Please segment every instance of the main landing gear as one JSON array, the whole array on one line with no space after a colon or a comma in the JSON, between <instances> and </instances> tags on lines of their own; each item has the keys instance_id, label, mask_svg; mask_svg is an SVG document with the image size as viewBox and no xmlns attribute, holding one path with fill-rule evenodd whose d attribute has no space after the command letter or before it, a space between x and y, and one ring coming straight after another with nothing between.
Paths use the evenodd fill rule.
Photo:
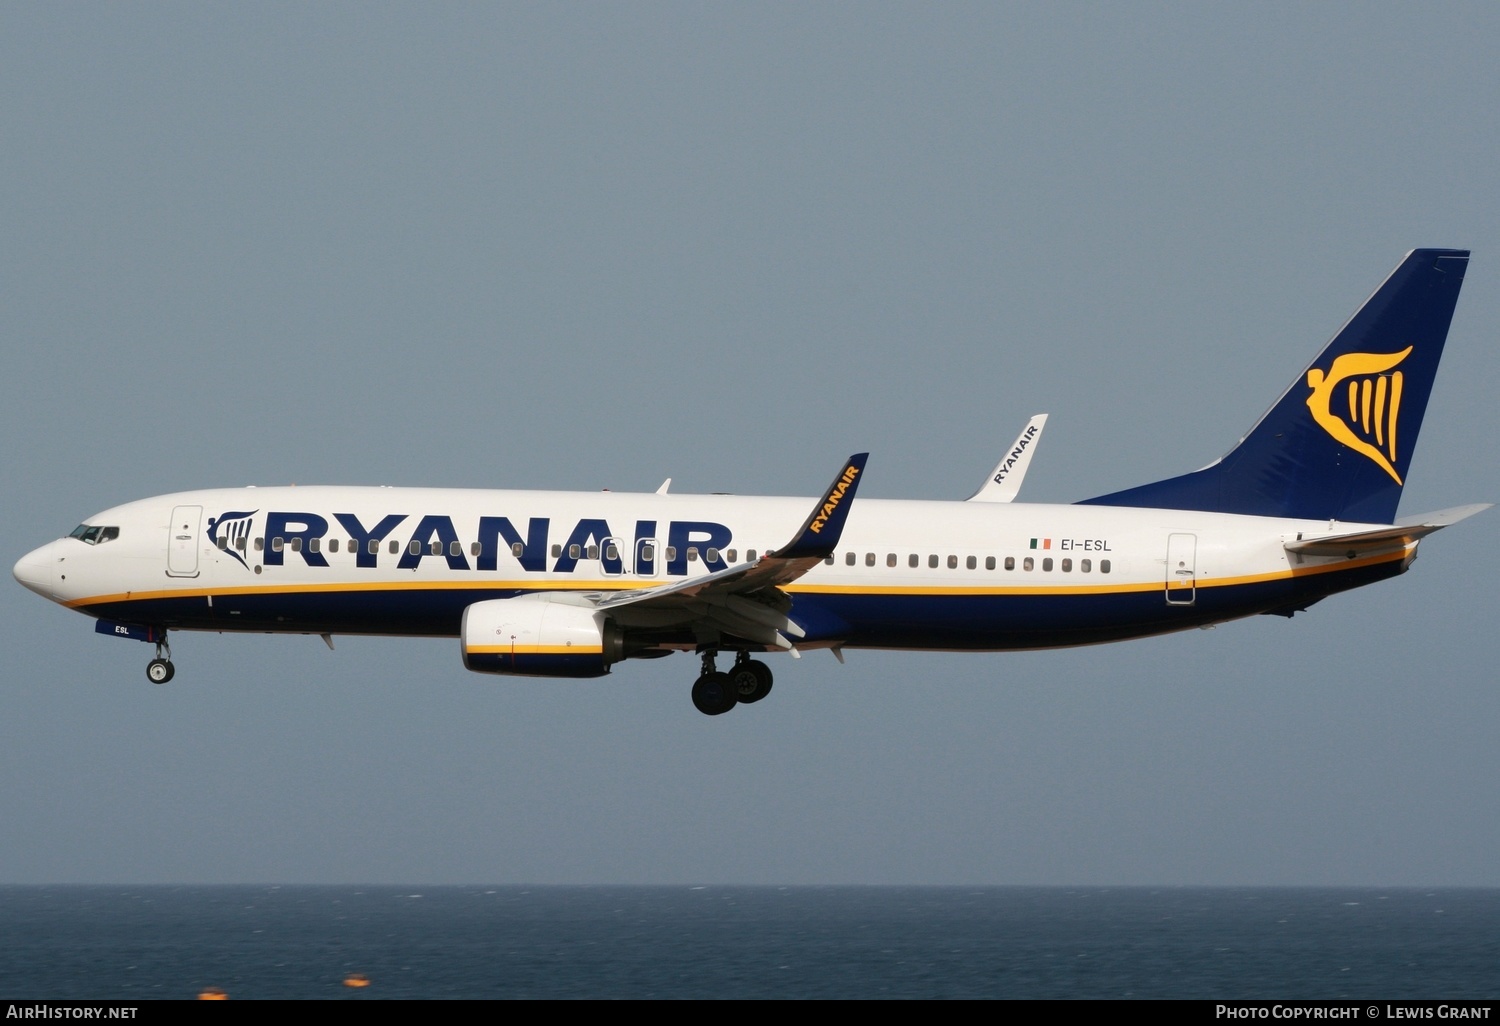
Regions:
<instances>
[{"instance_id":1,"label":"main landing gear","mask_svg":"<svg viewBox=\"0 0 1500 1026\"><path fill-rule=\"evenodd\" d=\"M742 703L749 704L761 700L771 691L773 679L771 671L764 663L749 658L748 652L740 651L729 673L718 672L715 666L716 650L709 649L702 652L702 671L692 688L692 700L698 710L707 715L720 715Z\"/></svg>"},{"instance_id":2,"label":"main landing gear","mask_svg":"<svg viewBox=\"0 0 1500 1026\"><path fill-rule=\"evenodd\" d=\"M152 683L160 685L169 682L175 674L174 664L170 660L170 648L166 632L162 631L160 639L156 643L156 657L148 663L146 672L148 678Z\"/></svg>"}]
</instances>

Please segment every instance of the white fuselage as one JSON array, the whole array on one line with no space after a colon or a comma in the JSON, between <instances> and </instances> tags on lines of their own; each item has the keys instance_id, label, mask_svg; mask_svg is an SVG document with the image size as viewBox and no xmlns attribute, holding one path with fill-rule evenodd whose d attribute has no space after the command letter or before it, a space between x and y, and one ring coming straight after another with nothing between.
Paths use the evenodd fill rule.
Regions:
<instances>
[{"instance_id":1,"label":"white fuselage","mask_svg":"<svg viewBox=\"0 0 1500 1026\"><path fill-rule=\"evenodd\" d=\"M172 629L457 635L463 609L472 602L538 592L606 593L653 587L746 562L787 541L807 513L811 498L346 487L207 489L132 502L91 517L87 525L119 529L108 539L63 538L26 555L15 568L23 584L64 605L107 620ZM1050 647L1154 634L1266 611L1291 612L1329 593L1401 572L1416 549L1412 542L1356 557L1298 557L1284 545L1366 526L1200 512L1095 506L861 499L853 504L836 553L784 589L806 634L798 645L979 649ZM661 625L653 646L691 649L695 637Z\"/></svg>"}]
</instances>

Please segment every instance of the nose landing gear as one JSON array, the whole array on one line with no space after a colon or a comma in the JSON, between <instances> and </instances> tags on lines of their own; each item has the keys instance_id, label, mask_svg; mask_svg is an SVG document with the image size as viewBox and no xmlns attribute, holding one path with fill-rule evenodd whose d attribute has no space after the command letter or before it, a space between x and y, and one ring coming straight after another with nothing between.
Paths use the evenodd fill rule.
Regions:
<instances>
[{"instance_id":1,"label":"nose landing gear","mask_svg":"<svg viewBox=\"0 0 1500 1026\"><path fill-rule=\"evenodd\" d=\"M161 631L160 639L156 643L156 657L148 663L146 671L147 677L152 683L160 685L169 682L175 674L174 664L170 660L170 647L165 631Z\"/></svg>"}]
</instances>

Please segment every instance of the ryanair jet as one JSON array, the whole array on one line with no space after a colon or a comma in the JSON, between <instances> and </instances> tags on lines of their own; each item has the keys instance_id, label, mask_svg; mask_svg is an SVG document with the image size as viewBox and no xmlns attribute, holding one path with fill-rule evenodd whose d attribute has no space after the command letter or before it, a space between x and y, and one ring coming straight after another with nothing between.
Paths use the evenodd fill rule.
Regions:
<instances>
[{"instance_id":1,"label":"ryanair jet","mask_svg":"<svg viewBox=\"0 0 1500 1026\"><path fill-rule=\"evenodd\" d=\"M1162 634L1263 613L1291 616L1329 595L1404 573L1422 537L1488 507L1475 505L1397 518L1398 503L1467 265L1467 250L1413 250L1230 453L1196 472L1063 506L1014 503L1045 421L1034 417L979 491L964 502L859 499L867 455L850 456L818 499L700 495L612 493L321 487L218 489L163 496L113 507L20 559L13 574L26 588L95 619L98 633L155 644L148 679L163 684L174 676L167 635L174 630L308 633L405 635L457 637L468 670L503 675L594 678L620 662L692 651L702 662L691 695L698 710L713 716L766 697L773 683L762 653L869 648L988 651L1072 646ZM719 654L734 656L728 673L716 668Z\"/></svg>"}]
</instances>

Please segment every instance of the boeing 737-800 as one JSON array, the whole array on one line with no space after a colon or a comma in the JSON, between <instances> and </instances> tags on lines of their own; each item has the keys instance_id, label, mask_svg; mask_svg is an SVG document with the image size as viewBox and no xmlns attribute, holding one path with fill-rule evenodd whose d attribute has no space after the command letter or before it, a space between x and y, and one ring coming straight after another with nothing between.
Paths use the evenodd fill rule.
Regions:
<instances>
[{"instance_id":1,"label":"boeing 737-800","mask_svg":"<svg viewBox=\"0 0 1500 1026\"><path fill-rule=\"evenodd\" d=\"M618 493L325 487L211 489L164 496L115 506L20 559L13 573L30 590L96 619L98 632L156 644L147 676L159 684L172 678L169 630L316 633L367 634L458 637L465 667L484 673L552 677L598 677L623 660L695 651L702 659L691 697L702 713L718 714L765 697L773 680L759 653L860 647L984 651L1072 646L1161 634L1267 612L1290 616L1331 594L1399 575L1412 563L1420 538L1487 507L1476 505L1398 519L1397 507L1467 264L1468 251L1425 249L1410 253L1235 448L1200 471L1066 506L1012 502L1043 427L1034 417L979 491L964 502L855 499L867 467L864 453L849 458L819 498ZM716 669L719 653L735 653L728 673Z\"/></svg>"}]
</instances>

